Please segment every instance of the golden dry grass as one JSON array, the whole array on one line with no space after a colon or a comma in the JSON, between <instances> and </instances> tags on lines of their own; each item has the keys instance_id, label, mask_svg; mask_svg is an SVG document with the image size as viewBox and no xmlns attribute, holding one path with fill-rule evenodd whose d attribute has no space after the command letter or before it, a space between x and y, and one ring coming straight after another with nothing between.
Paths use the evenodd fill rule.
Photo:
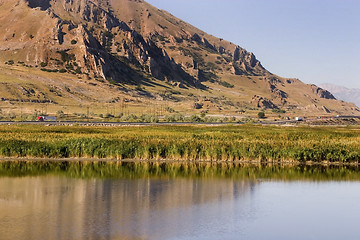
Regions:
<instances>
[{"instance_id":1,"label":"golden dry grass","mask_svg":"<svg viewBox=\"0 0 360 240\"><path fill-rule=\"evenodd\" d=\"M165 126L143 127L81 127L51 126L36 126L20 125L18 126L0 126L0 156L19 157L64 158L72 157L93 158L159 160L208 161L237 161L248 160L289 162L287 161L308 162L329 162L358 163L360 159L360 133L356 127L350 128L328 127L293 127L289 128L257 126L252 125L238 126L205 127L197 126Z\"/></svg>"}]
</instances>

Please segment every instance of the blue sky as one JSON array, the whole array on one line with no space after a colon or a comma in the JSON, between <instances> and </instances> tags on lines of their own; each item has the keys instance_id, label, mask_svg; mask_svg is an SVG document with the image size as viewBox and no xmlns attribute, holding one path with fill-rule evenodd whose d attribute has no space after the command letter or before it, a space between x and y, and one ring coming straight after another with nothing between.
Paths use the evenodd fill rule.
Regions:
<instances>
[{"instance_id":1,"label":"blue sky","mask_svg":"<svg viewBox=\"0 0 360 240\"><path fill-rule=\"evenodd\" d=\"M161 9L165 9L174 15L210 34L230 41L254 53L257 57L268 70L283 77L291 77L298 78L304 82L317 84L324 83L331 83L352 88L360 88L360 0L146 0L151 4Z\"/></svg>"}]
</instances>

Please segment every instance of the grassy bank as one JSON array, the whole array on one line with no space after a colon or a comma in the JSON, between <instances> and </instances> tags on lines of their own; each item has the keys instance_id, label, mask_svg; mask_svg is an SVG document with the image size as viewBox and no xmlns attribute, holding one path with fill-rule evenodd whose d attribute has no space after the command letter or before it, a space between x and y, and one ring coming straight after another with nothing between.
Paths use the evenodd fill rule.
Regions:
<instances>
[{"instance_id":1,"label":"grassy bank","mask_svg":"<svg viewBox=\"0 0 360 240\"><path fill-rule=\"evenodd\" d=\"M358 162L360 158L360 129L355 127L290 127L256 126L252 125L211 127L205 126L168 126L134 127L96 127L38 126L21 125L17 126L0 126L0 156L5 157L67 158L91 158L102 159L106 158L117 159L157 160L166 159L170 160L203 161L271 160L276 161L294 161L305 162L309 161L318 162L324 161L335 162Z\"/></svg>"}]
</instances>

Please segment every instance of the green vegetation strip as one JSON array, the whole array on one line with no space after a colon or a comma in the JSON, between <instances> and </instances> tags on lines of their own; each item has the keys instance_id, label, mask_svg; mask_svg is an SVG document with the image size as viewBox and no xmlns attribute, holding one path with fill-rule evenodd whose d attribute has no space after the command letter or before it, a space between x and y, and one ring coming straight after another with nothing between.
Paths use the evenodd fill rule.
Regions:
<instances>
[{"instance_id":1,"label":"green vegetation strip","mask_svg":"<svg viewBox=\"0 0 360 240\"><path fill-rule=\"evenodd\" d=\"M227 178L247 180L272 180L295 181L299 180L322 181L360 181L360 175L359 166L342 165L332 165L328 166L322 165L288 165L274 164L276 165L262 164L220 163L176 163L152 162L95 161L5 161L0 162L0 177L18 177L31 176L56 175L74 178L97 178L120 179L155 178L176 178L180 177L187 178Z\"/></svg>"},{"instance_id":2,"label":"green vegetation strip","mask_svg":"<svg viewBox=\"0 0 360 240\"><path fill-rule=\"evenodd\" d=\"M0 126L0 157L58 158L82 158L105 159L168 160L197 161L232 161L255 160L266 161L331 162L358 163L360 158L360 127L283 127L247 125L239 126L218 126L214 127L202 126L168 126L122 127L36 126L21 125L17 126Z\"/></svg>"}]
</instances>

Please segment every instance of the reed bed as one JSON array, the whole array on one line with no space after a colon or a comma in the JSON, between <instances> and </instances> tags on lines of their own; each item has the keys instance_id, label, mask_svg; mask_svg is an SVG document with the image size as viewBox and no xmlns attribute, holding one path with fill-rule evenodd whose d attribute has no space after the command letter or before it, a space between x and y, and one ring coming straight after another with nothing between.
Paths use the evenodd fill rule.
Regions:
<instances>
[{"instance_id":1,"label":"reed bed","mask_svg":"<svg viewBox=\"0 0 360 240\"><path fill-rule=\"evenodd\" d=\"M286 161L307 162L331 162L358 163L360 158L360 127L283 127L248 125L237 126L233 125L212 127L204 126L157 126L135 127L117 127L39 126L20 125L18 126L0 126L0 157L55 158L73 158L114 159L118 160L131 159L148 161L159 160L204 161L226 161L231 162L249 160L282 162Z\"/></svg>"}]
</instances>

